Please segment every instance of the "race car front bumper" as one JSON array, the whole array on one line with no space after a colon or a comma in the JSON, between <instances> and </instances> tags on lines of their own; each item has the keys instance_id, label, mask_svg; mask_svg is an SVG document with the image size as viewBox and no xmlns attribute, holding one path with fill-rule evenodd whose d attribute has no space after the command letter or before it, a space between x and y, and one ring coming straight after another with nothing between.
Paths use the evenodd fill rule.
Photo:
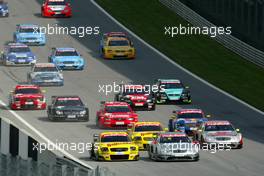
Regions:
<instances>
[{"instance_id":1,"label":"race car front bumper","mask_svg":"<svg viewBox=\"0 0 264 176\"><path fill-rule=\"evenodd\" d=\"M117 153L112 152L110 153L103 153L99 154L98 159L104 161L134 161L139 159L139 155L138 152L133 153L127 152L115 152Z\"/></svg>"},{"instance_id":2,"label":"race car front bumper","mask_svg":"<svg viewBox=\"0 0 264 176\"><path fill-rule=\"evenodd\" d=\"M72 16L72 12L71 11L65 12L64 10L56 12L52 11L46 11L46 10L42 12L42 15L45 17L71 17Z\"/></svg>"},{"instance_id":3,"label":"race car front bumper","mask_svg":"<svg viewBox=\"0 0 264 176\"><path fill-rule=\"evenodd\" d=\"M33 46L42 46L46 44L46 40L44 38L40 38L30 39L25 38L21 39L17 39L17 41L15 42L22 43Z\"/></svg>"},{"instance_id":4,"label":"race car front bumper","mask_svg":"<svg viewBox=\"0 0 264 176\"><path fill-rule=\"evenodd\" d=\"M46 108L46 103L42 103L40 101L37 105L36 103L28 105L19 103L14 103L10 105L12 107L9 107L13 110L45 110Z\"/></svg>"},{"instance_id":5,"label":"race car front bumper","mask_svg":"<svg viewBox=\"0 0 264 176\"><path fill-rule=\"evenodd\" d=\"M156 160L161 161L180 161L178 160L182 161L187 160L194 161L198 161L199 159L199 153L194 153L196 154L175 154L171 155L161 154L157 154L155 157Z\"/></svg>"},{"instance_id":6,"label":"race car front bumper","mask_svg":"<svg viewBox=\"0 0 264 176\"><path fill-rule=\"evenodd\" d=\"M71 64L67 65L63 64L56 64L57 67L61 70L83 70L84 68L84 64Z\"/></svg>"},{"instance_id":7,"label":"race car front bumper","mask_svg":"<svg viewBox=\"0 0 264 176\"><path fill-rule=\"evenodd\" d=\"M64 81L62 80L58 81L60 80L56 81L46 81L38 80L40 81L34 80L32 80L31 83L36 85L44 87L53 86L63 86L64 85Z\"/></svg>"},{"instance_id":8,"label":"race car front bumper","mask_svg":"<svg viewBox=\"0 0 264 176\"><path fill-rule=\"evenodd\" d=\"M5 63L5 65L10 66L28 66L32 65L36 63L36 60L26 60L23 62L14 61L6 60Z\"/></svg>"},{"instance_id":9,"label":"race car front bumper","mask_svg":"<svg viewBox=\"0 0 264 176\"><path fill-rule=\"evenodd\" d=\"M7 10L2 10L4 9L0 10L0 17L8 17L9 15L9 11Z\"/></svg>"},{"instance_id":10,"label":"race car front bumper","mask_svg":"<svg viewBox=\"0 0 264 176\"><path fill-rule=\"evenodd\" d=\"M84 115L72 115L74 116L67 115L69 116L65 115L60 115L54 114L56 115L48 115L48 118L53 121L88 121L89 119L89 118L88 114Z\"/></svg>"}]
</instances>

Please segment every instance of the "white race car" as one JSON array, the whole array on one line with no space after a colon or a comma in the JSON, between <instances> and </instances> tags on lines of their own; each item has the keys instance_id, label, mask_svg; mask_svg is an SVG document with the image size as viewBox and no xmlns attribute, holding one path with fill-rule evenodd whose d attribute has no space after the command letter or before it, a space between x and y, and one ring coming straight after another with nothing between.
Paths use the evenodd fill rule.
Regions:
<instances>
[{"instance_id":1,"label":"white race car","mask_svg":"<svg viewBox=\"0 0 264 176\"><path fill-rule=\"evenodd\" d=\"M195 139L199 141L203 144L203 145L208 144L211 146L215 146L218 148L242 148L243 146L243 139L239 129L235 129L232 124L228 121L218 120L212 120L214 121L209 121L202 123L197 131L197 134L195 135Z\"/></svg>"},{"instance_id":2,"label":"white race car","mask_svg":"<svg viewBox=\"0 0 264 176\"><path fill-rule=\"evenodd\" d=\"M192 142L185 133L181 132L161 132L157 137L150 145L149 152L149 158L153 160L162 161L168 161L183 160L198 161L199 159L199 146L193 143Z\"/></svg>"}]
</instances>

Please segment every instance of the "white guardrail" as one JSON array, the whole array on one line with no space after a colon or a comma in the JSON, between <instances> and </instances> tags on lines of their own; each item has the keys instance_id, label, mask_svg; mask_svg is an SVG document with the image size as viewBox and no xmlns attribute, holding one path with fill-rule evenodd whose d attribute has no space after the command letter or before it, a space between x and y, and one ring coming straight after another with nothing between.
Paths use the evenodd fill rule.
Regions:
<instances>
[{"instance_id":1,"label":"white guardrail","mask_svg":"<svg viewBox=\"0 0 264 176\"><path fill-rule=\"evenodd\" d=\"M227 35L225 34L223 35L219 35L214 38L215 40L223 45L227 48L231 50L247 60L256 64L263 68L264 68L264 52L261 51L253 47L242 41L231 35ZM215 25L210 22L182 3L178 0L159 0L160 2L175 12L191 24L198 27L215 27Z\"/></svg>"},{"instance_id":2,"label":"white guardrail","mask_svg":"<svg viewBox=\"0 0 264 176\"><path fill-rule=\"evenodd\" d=\"M34 146L40 142L32 137L29 133L22 129L21 129L8 119L6 118L0 117L0 176L65 176L114 176L115 174L111 172L108 168L104 167L102 168L98 166L97 168L93 169L87 167L71 159L64 156L59 156L55 153L51 151L47 150L41 152L34 150Z\"/></svg>"}]
</instances>

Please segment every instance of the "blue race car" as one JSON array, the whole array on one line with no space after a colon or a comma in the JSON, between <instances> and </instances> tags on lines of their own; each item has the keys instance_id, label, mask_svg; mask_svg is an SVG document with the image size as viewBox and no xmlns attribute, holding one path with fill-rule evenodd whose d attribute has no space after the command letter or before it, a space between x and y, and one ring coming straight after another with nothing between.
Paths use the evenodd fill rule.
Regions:
<instances>
[{"instance_id":1,"label":"blue race car","mask_svg":"<svg viewBox=\"0 0 264 176\"><path fill-rule=\"evenodd\" d=\"M10 43L6 45L2 54L1 60L4 65L28 65L35 64L36 62L36 57L35 55L30 49L27 45L20 43Z\"/></svg>"},{"instance_id":2,"label":"blue race car","mask_svg":"<svg viewBox=\"0 0 264 176\"><path fill-rule=\"evenodd\" d=\"M192 136L195 134L193 133L199 129L197 127L202 123L208 121L208 119L206 118L210 117L209 115L205 116L203 111L200 109L179 109L181 110L173 111L173 116L172 114L170 121L169 119L168 127L170 132L177 131L181 131L186 133L187 135Z\"/></svg>"},{"instance_id":3,"label":"blue race car","mask_svg":"<svg viewBox=\"0 0 264 176\"><path fill-rule=\"evenodd\" d=\"M9 15L9 10L7 2L5 2L1 0L0 1L0 17L8 17Z\"/></svg>"},{"instance_id":4,"label":"blue race car","mask_svg":"<svg viewBox=\"0 0 264 176\"><path fill-rule=\"evenodd\" d=\"M181 102L189 104L192 102L191 97L190 90L189 92L189 87L185 87L181 81L180 80L172 79L159 79L155 81L155 85L159 86L158 87L158 91L156 92L155 93L156 98L156 102L161 104L162 103L177 102Z\"/></svg>"},{"instance_id":5,"label":"blue race car","mask_svg":"<svg viewBox=\"0 0 264 176\"><path fill-rule=\"evenodd\" d=\"M49 62L54 63L59 69L64 70L68 69L73 70L83 70L84 68L85 62L81 55L73 48L52 48L52 52L50 56L49 57Z\"/></svg>"},{"instance_id":6,"label":"blue race car","mask_svg":"<svg viewBox=\"0 0 264 176\"><path fill-rule=\"evenodd\" d=\"M34 24L18 24L16 28L16 31L13 36L14 42L24 43L28 45L45 45L46 43L46 37L44 33L42 33L39 26Z\"/></svg>"}]
</instances>

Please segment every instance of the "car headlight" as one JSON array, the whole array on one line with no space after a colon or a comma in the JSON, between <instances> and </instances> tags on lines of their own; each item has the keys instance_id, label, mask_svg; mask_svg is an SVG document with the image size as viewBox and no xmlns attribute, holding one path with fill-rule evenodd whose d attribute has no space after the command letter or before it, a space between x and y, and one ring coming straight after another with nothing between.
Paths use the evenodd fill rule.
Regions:
<instances>
[{"instance_id":1,"label":"car headlight","mask_svg":"<svg viewBox=\"0 0 264 176\"><path fill-rule=\"evenodd\" d=\"M84 111L80 111L80 115L85 115L86 114L86 110L82 110Z\"/></svg>"},{"instance_id":2,"label":"car headlight","mask_svg":"<svg viewBox=\"0 0 264 176\"><path fill-rule=\"evenodd\" d=\"M106 117L104 120L106 121L110 121L111 119Z\"/></svg>"},{"instance_id":3,"label":"car headlight","mask_svg":"<svg viewBox=\"0 0 264 176\"><path fill-rule=\"evenodd\" d=\"M135 119L133 118L128 118L128 120L133 121Z\"/></svg>"},{"instance_id":4,"label":"car headlight","mask_svg":"<svg viewBox=\"0 0 264 176\"><path fill-rule=\"evenodd\" d=\"M108 152L110 150L106 147L102 147L101 150L103 152Z\"/></svg>"},{"instance_id":5,"label":"car headlight","mask_svg":"<svg viewBox=\"0 0 264 176\"><path fill-rule=\"evenodd\" d=\"M62 115L64 113L61 111L57 110L56 113L58 115Z\"/></svg>"},{"instance_id":6,"label":"car headlight","mask_svg":"<svg viewBox=\"0 0 264 176\"><path fill-rule=\"evenodd\" d=\"M214 141L216 139L214 137L208 136L207 138L206 136L206 141L211 142L209 141Z\"/></svg>"},{"instance_id":7,"label":"car headlight","mask_svg":"<svg viewBox=\"0 0 264 176\"><path fill-rule=\"evenodd\" d=\"M148 99L147 101L148 103L152 102L152 99Z\"/></svg>"},{"instance_id":8,"label":"car headlight","mask_svg":"<svg viewBox=\"0 0 264 176\"><path fill-rule=\"evenodd\" d=\"M136 151L136 147L133 146L131 147L130 148L131 151Z\"/></svg>"}]
</instances>

